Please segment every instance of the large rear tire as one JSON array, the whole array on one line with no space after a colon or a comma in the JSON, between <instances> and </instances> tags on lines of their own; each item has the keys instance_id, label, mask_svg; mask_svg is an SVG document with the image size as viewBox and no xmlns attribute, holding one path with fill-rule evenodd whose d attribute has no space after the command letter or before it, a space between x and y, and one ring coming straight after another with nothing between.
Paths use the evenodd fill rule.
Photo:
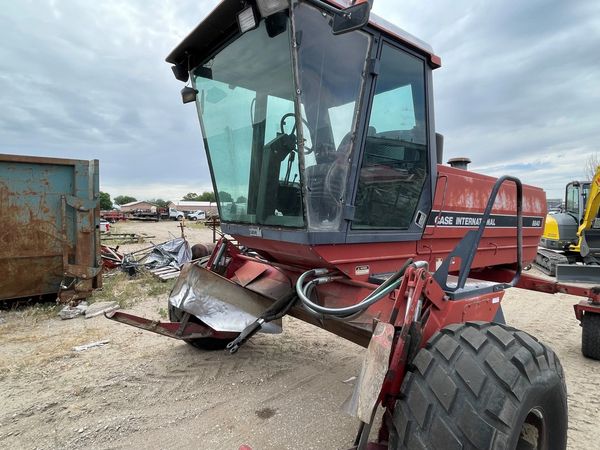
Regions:
<instances>
[{"instance_id":1,"label":"large rear tire","mask_svg":"<svg viewBox=\"0 0 600 450\"><path fill-rule=\"evenodd\" d=\"M212 338L202 338L185 340L185 342L197 348L208 351L221 350L225 349L228 343L235 339L235 337L230 339ZM180 322L182 319L185 312L180 309L175 307L169 303L168 307L169 315L169 320L172 322ZM190 320L193 321L200 322L195 316L191 316Z\"/></svg>"},{"instance_id":2,"label":"large rear tire","mask_svg":"<svg viewBox=\"0 0 600 450\"><path fill-rule=\"evenodd\" d=\"M596 360L600 360L600 314L586 312L583 316L582 321L582 354L587 357Z\"/></svg>"},{"instance_id":3,"label":"large rear tire","mask_svg":"<svg viewBox=\"0 0 600 450\"><path fill-rule=\"evenodd\" d=\"M496 450L565 449L567 437L567 406L566 389L562 367L553 351L525 332L500 324L472 322L448 326L437 333L417 355L407 373L389 428L391 449L492 449Z\"/></svg>"}]
</instances>

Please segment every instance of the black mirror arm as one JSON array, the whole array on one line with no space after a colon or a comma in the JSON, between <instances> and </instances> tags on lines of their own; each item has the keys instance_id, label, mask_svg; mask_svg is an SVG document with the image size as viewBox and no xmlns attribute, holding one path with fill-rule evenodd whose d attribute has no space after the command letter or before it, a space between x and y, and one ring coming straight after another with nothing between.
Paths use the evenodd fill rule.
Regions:
<instances>
[{"instance_id":1,"label":"black mirror arm","mask_svg":"<svg viewBox=\"0 0 600 450\"><path fill-rule=\"evenodd\" d=\"M348 13L345 13L345 9L341 9L333 6L321 0L313 0L313 3L317 4L319 7L332 14L339 14L348 15ZM372 7L372 4L373 0L368 0L369 3ZM351 6L349 7L356 6L356 4Z\"/></svg>"}]
</instances>

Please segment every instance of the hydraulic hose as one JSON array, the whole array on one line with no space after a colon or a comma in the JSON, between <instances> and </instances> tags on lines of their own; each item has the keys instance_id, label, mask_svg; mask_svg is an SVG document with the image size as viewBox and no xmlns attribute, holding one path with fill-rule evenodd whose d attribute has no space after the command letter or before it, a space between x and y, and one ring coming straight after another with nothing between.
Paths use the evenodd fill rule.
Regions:
<instances>
[{"instance_id":1,"label":"hydraulic hose","mask_svg":"<svg viewBox=\"0 0 600 450\"><path fill-rule=\"evenodd\" d=\"M357 304L351 306L338 308L325 307L315 303L308 298L307 292L311 291L316 285L329 283L342 277L329 275L328 269L312 269L302 274L298 279L296 283L296 291L303 305L308 311L320 316L323 315L332 316L332 318L340 318L344 320L349 320L349 316L361 313L373 304L385 297L400 285L400 280L409 265L413 263L411 258L405 262L402 268ZM319 276L310 281L304 286L304 280L311 276Z\"/></svg>"}]
</instances>

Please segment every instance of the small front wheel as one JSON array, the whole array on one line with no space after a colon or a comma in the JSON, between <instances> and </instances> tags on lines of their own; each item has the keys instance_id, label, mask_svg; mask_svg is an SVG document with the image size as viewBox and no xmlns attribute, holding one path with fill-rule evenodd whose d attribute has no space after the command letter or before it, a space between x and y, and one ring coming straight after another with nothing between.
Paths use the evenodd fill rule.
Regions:
<instances>
[{"instance_id":1,"label":"small front wheel","mask_svg":"<svg viewBox=\"0 0 600 450\"><path fill-rule=\"evenodd\" d=\"M562 366L553 351L530 335L511 327L494 323L469 322L464 324L451 325L438 332L416 356L403 382L400 398L396 404L390 427L390 449L427 449L562 450L566 448L568 422L566 388Z\"/></svg>"},{"instance_id":2,"label":"small front wheel","mask_svg":"<svg viewBox=\"0 0 600 450\"><path fill-rule=\"evenodd\" d=\"M224 350L229 342L233 341L238 336L235 335L228 339L216 338L212 337L193 339L185 340L185 342L197 348L208 351L219 350ZM182 319L185 312L169 303L168 308L170 322L181 322ZM195 316L191 316L190 321L200 322Z\"/></svg>"}]
</instances>

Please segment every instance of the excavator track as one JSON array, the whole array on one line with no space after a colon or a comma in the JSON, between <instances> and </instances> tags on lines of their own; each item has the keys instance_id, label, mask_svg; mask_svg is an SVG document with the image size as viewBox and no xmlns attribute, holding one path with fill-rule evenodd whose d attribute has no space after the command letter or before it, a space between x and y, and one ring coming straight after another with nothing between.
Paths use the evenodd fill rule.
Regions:
<instances>
[{"instance_id":1,"label":"excavator track","mask_svg":"<svg viewBox=\"0 0 600 450\"><path fill-rule=\"evenodd\" d=\"M552 276L556 276L556 269L557 265L562 264L571 264L575 262L574 258L570 258L563 253L559 253L554 251L542 248L538 248L537 254L534 263L536 267L546 274Z\"/></svg>"}]
</instances>

